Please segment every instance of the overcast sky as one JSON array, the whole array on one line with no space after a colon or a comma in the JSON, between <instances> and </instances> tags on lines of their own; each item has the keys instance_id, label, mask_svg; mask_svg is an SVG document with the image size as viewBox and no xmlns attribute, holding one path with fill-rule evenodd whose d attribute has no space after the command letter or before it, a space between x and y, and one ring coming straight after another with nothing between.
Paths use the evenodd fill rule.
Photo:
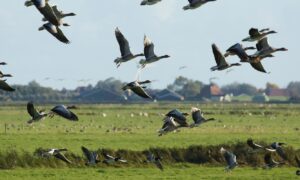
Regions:
<instances>
[{"instance_id":1,"label":"overcast sky","mask_svg":"<svg viewBox=\"0 0 300 180\"><path fill-rule=\"evenodd\" d=\"M141 79L157 80L152 84L152 88L162 88L174 81L175 77L180 75L208 83L210 77L219 77L215 82L221 85L233 82L244 82L253 84L259 87L264 87L267 82L274 82L284 87L291 81L299 81L300 74L299 41L300 24L298 19L300 14L300 0L294 0L277 1L271 0L218 0L193 11L183 11L182 7L187 4L187 0L165 0L153 6L142 7L139 5L141 0L51 0L51 4L55 4L65 12L75 12L77 16L64 19L72 27L61 27L65 34L70 39L71 44L67 45L59 42L46 31L39 32L38 28L44 23L40 21L42 16L35 7L24 7L24 1L14 0L1 2L0 11L0 60L6 61L9 65L1 68L4 73L10 73L15 76L7 81L11 84L25 84L34 80L45 86L49 86L60 89L64 87L71 89L87 83L77 81L83 79L91 79L90 83L94 85L98 80L103 80L109 77L114 77L123 81L131 81L135 79L139 59L123 64L117 69L113 61L116 57L120 56L119 48L114 35L114 29L118 26L129 41L133 53L141 53L143 49L143 38L144 34L148 35L155 45L155 50L158 55L169 54L171 58L157 62L142 72ZM211 48L211 43L216 43L223 52L230 46L248 36L248 31L250 27L265 28L270 28L280 32L269 36L269 44L275 47L286 47L290 51L276 53L274 58L264 60L265 69L272 73L266 74L255 71L247 63L240 67L236 67L230 72L211 72L210 67L215 65L214 59ZM235 56L226 60L232 63L239 61ZM182 66L187 66L186 70L178 70ZM246 42L246 46L255 44ZM48 76L51 80L45 80Z\"/></svg>"}]
</instances>

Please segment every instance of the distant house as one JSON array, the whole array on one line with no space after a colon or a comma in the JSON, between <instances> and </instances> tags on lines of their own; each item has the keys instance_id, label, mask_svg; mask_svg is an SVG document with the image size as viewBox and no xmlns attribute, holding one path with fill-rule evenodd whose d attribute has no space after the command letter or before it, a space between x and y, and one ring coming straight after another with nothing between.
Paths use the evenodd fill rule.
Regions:
<instances>
[{"instance_id":1,"label":"distant house","mask_svg":"<svg viewBox=\"0 0 300 180\"><path fill-rule=\"evenodd\" d=\"M289 93L287 89L273 88L270 88L266 89L266 95L271 96L275 97L274 96L278 97L280 96L289 97Z\"/></svg>"},{"instance_id":2,"label":"distant house","mask_svg":"<svg viewBox=\"0 0 300 180\"><path fill-rule=\"evenodd\" d=\"M169 101L183 101L185 98L179 94L173 91L168 89L165 89L155 94L155 98L156 100Z\"/></svg>"},{"instance_id":3,"label":"distant house","mask_svg":"<svg viewBox=\"0 0 300 180\"><path fill-rule=\"evenodd\" d=\"M211 99L212 97L219 96L224 96L224 95L219 86L215 84L211 83L213 84L207 85L206 85L201 89L200 96L202 98L206 98Z\"/></svg>"}]
</instances>

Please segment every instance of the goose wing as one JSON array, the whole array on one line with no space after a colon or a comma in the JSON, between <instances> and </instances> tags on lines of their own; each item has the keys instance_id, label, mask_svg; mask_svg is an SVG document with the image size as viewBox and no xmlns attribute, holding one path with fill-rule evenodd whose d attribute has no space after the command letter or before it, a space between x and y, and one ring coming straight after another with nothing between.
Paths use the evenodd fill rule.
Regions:
<instances>
[{"instance_id":1,"label":"goose wing","mask_svg":"<svg viewBox=\"0 0 300 180\"><path fill-rule=\"evenodd\" d=\"M140 86L136 86L130 89L132 90L132 91L139 96L144 98L148 98L152 99L152 97L144 90L145 89Z\"/></svg>"},{"instance_id":2,"label":"goose wing","mask_svg":"<svg viewBox=\"0 0 300 180\"><path fill-rule=\"evenodd\" d=\"M268 41L267 37L264 38L258 41L258 43L256 45L257 50L260 51L262 50L270 47L268 43Z\"/></svg>"},{"instance_id":3,"label":"goose wing","mask_svg":"<svg viewBox=\"0 0 300 180\"><path fill-rule=\"evenodd\" d=\"M252 139L248 139L247 142L247 143L251 148L255 149L264 148L264 147L255 143L254 143Z\"/></svg>"},{"instance_id":4,"label":"goose wing","mask_svg":"<svg viewBox=\"0 0 300 180\"><path fill-rule=\"evenodd\" d=\"M55 27L57 28L57 33L53 33L54 36L60 41L66 44L69 44L70 42L59 27Z\"/></svg>"},{"instance_id":5,"label":"goose wing","mask_svg":"<svg viewBox=\"0 0 300 180\"><path fill-rule=\"evenodd\" d=\"M35 117L36 117L40 114L38 112L34 107L34 106L32 102L28 102L27 105L27 111L32 118Z\"/></svg>"},{"instance_id":6,"label":"goose wing","mask_svg":"<svg viewBox=\"0 0 300 180\"><path fill-rule=\"evenodd\" d=\"M224 157L228 166L231 167L235 165L236 163L236 156L232 153L227 151L224 153Z\"/></svg>"},{"instance_id":7,"label":"goose wing","mask_svg":"<svg viewBox=\"0 0 300 180\"><path fill-rule=\"evenodd\" d=\"M65 107L67 106L61 105L57 105L59 106L55 106L52 110L51 108L51 111L64 118L72 121L78 121L78 117L72 112Z\"/></svg>"},{"instance_id":8,"label":"goose wing","mask_svg":"<svg viewBox=\"0 0 300 180\"><path fill-rule=\"evenodd\" d=\"M119 45L122 57L127 55L131 54L129 43L128 41L121 32L118 28L116 28L115 33L115 35Z\"/></svg>"},{"instance_id":9,"label":"goose wing","mask_svg":"<svg viewBox=\"0 0 300 180\"><path fill-rule=\"evenodd\" d=\"M8 91L11 92L16 90L10 86L6 83L6 80L0 80L0 89L1 89L5 91Z\"/></svg>"},{"instance_id":10,"label":"goose wing","mask_svg":"<svg viewBox=\"0 0 300 180\"><path fill-rule=\"evenodd\" d=\"M88 149L86 147L82 146L81 148L85 156L88 160L90 162L94 162L95 161L95 157L92 152Z\"/></svg>"},{"instance_id":11,"label":"goose wing","mask_svg":"<svg viewBox=\"0 0 300 180\"><path fill-rule=\"evenodd\" d=\"M181 126L188 127L188 125L186 121L187 120L185 116L184 117L183 113L176 109L175 109L171 111L166 114L166 116L171 117L173 117L175 122L176 122Z\"/></svg>"},{"instance_id":12,"label":"goose wing","mask_svg":"<svg viewBox=\"0 0 300 180\"><path fill-rule=\"evenodd\" d=\"M46 19L51 23L56 26L59 26L60 24L59 19L55 14L55 13L52 8L47 2L46 5L44 8L40 9L39 9L42 15L43 14L45 18Z\"/></svg>"},{"instance_id":13,"label":"goose wing","mask_svg":"<svg viewBox=\"0 0 300 180\"><path fill-rule=\"evenodd\" d=\"M280 146L276 148L276 150L277 154L284 160L287 160L287 156L285 152L284 151L281 146Z\"/></svg>"},{"instance_id":14,"label":"goose wing","mask_svg":"<svg viewBox=\"0 0 300 180\"><path fill-rule=\"evenodd\" d=\"M224 56L216 45L217 44L213 44L212 47L213 52L215 59L216 62L218 66L228 66L228 63L226 61Z\"/></svg>"},{"instance_id":15,"label":"goose wing","mask_svg":"<svg viewBox=\"0 0 300 180\"><path fill-rule=\"evenodd\" d=\"M261 62L256 62L258 63L250 63L250 65L256 70L264 73L268 73L267 72L264 68Z\"/></svg>"},{"instance_id":16,"label":"goose wing","mask_svg":"<svg viewBox=\"0 0 300 180\"><path fill-rule=\"evenodd\" d=\"M164 169L162 163L161 163L160 159L156 158L154 164L155 162L156 167L160 169L162 172Z\"/></svg>"},{"instance_id":17,"label":"goose wing","mask_svg":"<svg viewBox=\"0 0 300 180\"><path fill-rule=\"evenodd\" d=\"M228 49L227 48L227 52L230 52L235 54L242 60L240 61L244 61L248 59L248 56L246 52L240 43L238 43L232 46Z\"/></svg>"},{"instance_id":18,"label":"goose wing","mask_svg":"<svg viewBox=\"0 0 300 180\"><path fill-rule=\"evenodd\" d=\"M59 152L54 155L56 158L61 160L69 164L71 163L71 161L65 157L62 153Z\"/></svg>"},{"instance_id":19,"label":"goose wing","mask_svg":"<svg viewBox=\"0 0 300 180\"><path fill-rule=\"evenodd\" d=\"M144 38L144 52L146 59L148 59L152 57L155 57L156 56L154 52L154 45L150 39L146 36Z\"/></svg>"},{"instance_id":20,"label":"goose wing","mask_svg":"<svg viewBox=\"0 0 300 180\"><path fill-rule=\"evenodd\" d=\"M253 38L259 36L260 36L259 30L256 28L252 28L249 30L249 34L251 38Z\"/></svg>"},{"instance_id":21,"label":"goose wing","mask_svg":"<svg viewBox=\"0 0 300 180\"><path fill-rule=\"evenodd\" d=\"M199 124L203 122L204 118L203 117L200 109L196 108L192 108L192 118L195 123L195 124Z\"/></svg>"},{"instance_id":22,"label":"goose wing","mask_svg":"<svg viewBox=\"0 0 300 180\"><path fill-rule=\"evenodd\" d=\"M51 7L53 8L52 9L54 13L58 18L61 17L61 13L58 9L56 5L55 5Z\"/></svg>"}]
</instances>

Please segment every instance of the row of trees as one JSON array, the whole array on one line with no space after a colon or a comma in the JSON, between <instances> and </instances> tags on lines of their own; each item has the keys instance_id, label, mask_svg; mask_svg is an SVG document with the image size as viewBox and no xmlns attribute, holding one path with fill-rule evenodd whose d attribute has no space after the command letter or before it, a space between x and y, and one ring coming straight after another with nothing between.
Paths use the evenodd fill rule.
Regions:
<instances>
[{"instance_id":1,"label":"row of trees","mask_svg":"<svg viewBox=\"0 0 300 180\"><path fill-rule=\"evenodd\" d=\"M127 100L130 94L126 94L122 91L122 87L125 83L113 78L109 78L98 82L95 86L90 85L83 87L79 87L73 90L61 89L63 90L55 90L51 88L47 87L43 87L35 81L30 82L28 85L18 85L12 86L17 89L15 92L11 93L0 91L0 101L29 101L31 100L43 102L85 102L118 101ZM203 88L208 85L200 81L196 80L192 80L181 76L176 78L173 83L167 86L167 88L183 96L188 100L201 99L200 95ZM265 89L259 89L254 86L250 84L242 83L233 83L220 87L221 92L225 94L232 94L236 96L243 94L252 96L258 93L266 92L271 89L279 89L278 85L270 83L267 83ZM300 99L300 82L291 82L286 88L286 90L292 99ZM152 94L161 90L152 90L149 90ZM139 99L133 96L135 98L129 98L129 100L135 100Z\"/></svg>"}]
</instances>

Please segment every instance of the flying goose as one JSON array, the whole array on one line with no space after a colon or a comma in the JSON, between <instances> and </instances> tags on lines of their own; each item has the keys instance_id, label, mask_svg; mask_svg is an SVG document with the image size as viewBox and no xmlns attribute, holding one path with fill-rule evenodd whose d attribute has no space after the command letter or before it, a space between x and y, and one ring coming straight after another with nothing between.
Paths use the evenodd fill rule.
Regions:
<instances>
[{"instance_id":1,"label":"flying goose","mask_svg":"<svg viewBox=\"0 0 300 180\"><path fill-rule=\"evenodd\" d=\"M12 77L12 75L10 74L3 74L1 70L0 72L0 78L8 77Z\"/></svg>"},{"instance_id":2,"label":"flying goose","mask_svg":"<svg viewBox=\"0 0 300 180\"><path fill-rule=\"evenodd\" d=\"M129 42L128 41L121 32L118 27L115 30L115 35L119 45L121 53L121 57L118 58L114 60L118 68L121 64L121 63L126 62L140 56L144 56L144 54L143 53L134 55L132 53L130 50Z\"/></svg>"},{"instance_id":3,"label":"flying goose","mask_svg":"<svg viewBox=\"0 0 300 180\"><path fill-rule=\"evenodd\" d=\"M140 96L140 97L152 99L152 97L144 90L146 87L141 85L145 84L150 83L152 82L149 80L145 80L147 81L138 82L140 81L134 81L129 83L122 87L123 92L124 91L129 89L133 91L136 95Z\"/></svg>"},{"instance_id":4,"label":"flying goose","mask_svg":"<svg viewBox=\"0 0 300 180\"><path fill-rule=\"evenodd\" d=\"M287 160L287 156L282 147L285 143L275 142L270 145L271 149L269 148L265 148L266 150L271 152L275 152L285 161Z\"/></svg>"},{"instance_id":5,"label":"flying goose","mask_svg":"<svg viewBox=\"0 0 300 180\"><path fill-rule=\"evenodd\" d=\"M139 5L153 5L159 2L161 2L161 0L142 0L141 4Z\"/></svg>"},{"instance_id":6,"label":"flying goose","mask_svg":"<svg viewBox=\"0 0 300 180\"><path fill-rule=\"evenodd\" d=\"M288 51L288 49L284 48L274 48L269 45L267 37L266 37L262 39L256 44L257 50L257 52L249 57L250 57L250 62L256 63L267 57L273 57L269 55L271 55L276 52L279 51Z\"/></svg>"},{"instance_id":7,"label":"flying goose","mask_svg":"<svg viewBox=\"0 0 300 180\"><path fill-rule=\"evenodd\" d=\"M202 112L201 111L201 110L195 107L192 107L191 111L192 113L192 118L194 122L194 123L190 125L191 128L200 126L203 123L207 123L205 122L216 120L213 118L205 119Z\"/></svg>"},{"instance_id":8,"label":"flying goose","mask_svg":"<svg viewBox=\"0 0 300 180\"><path fill-rule=\"evenodd\" d=\"M6 80L0 80L0 89L6 91L11 92L16 90L10 86L6 83Z\"/></svg>"},{"instance_id":9,"label":"flying goose","mask_svg":"<svg viewBox=\"0 0 300 180\"><path fill-rule=\"evenodd\" d=\"M52 9L54 13L58 19L62 19L66 17L72 16L76 16L76 14L74 13L63 13L63 11L59 11L56 5L51 7L53 8ZM44 21L49 21L45 18L41 19Z\"/></svg>"},{"instance_id":10,"label":"flying goose","mask_svg":"<svg viewBox=\"0 0 300 180\"><path fill-rule=\"evenodd\" d=\"M45 155L48 156L50 155L55 157L56 158L61 160L69 164L73 163L68 159L66 158L64 154L63 154L60 152L66 151L68 150L64 148L62 149L50 149L45 152Z\"/></svg>"},{"instance_id":11,"label":"flying goose","mask_svg":"<svg viewBox=\"0 0 300 180\"><path fill-rule=\"evenodd\" d=\"M189 4L183 7L183 10L190 10L195 9L207 3L208 2L217 1L215 0L188 0Z\"/></svg>"},{"instance_id":12,"label":"flying goose","mask_svg":"<svg viewBox=\"0 0 300 180\"><path fill-rule=\"evenodd\" d=\"M30 124L34 122L37 122L44 119L48 114L42 111L36 111L38 110L34 108L33 102L28 102L27 105L27 110L28 114L32 117L31 118L28 122L27 120L27 123Z\"/></svg>"},{"instance_id":13,"label":"flying goose","mask_svg":"<svg viewBox=\"0 0 300 180\"><path fill-rule=\"evenodd\" d=\"M56 114L68 120L73 121L78 121L78 119L77 115L73 113L73 112L69 110L69 108L64 105L58 105L53 108L51 110L50 116L52 116L53 118L54 114Z\"/></svg>"},{"instance_id":14,"label":"flying goose","mask_svg":"<svg viewBox=\"0 0 300 180\"><path fill-rule=\"evenodd\" d=\"M272 30L271 32L268 28L266 29L259 30L256 28L252 28L249 30L249 34L250 36L242 40L243 41L245 42L246 41L252 42L261 40L263 38L270 34L274 34L278 32Z\"/></svg>"},{"instance_id":15,"label":"flying goose","mask_svg":"<svg viewBox=\"0 0 300 180\"><path fill-rule=\"evenodd\" d=\"M0 65L7 65L7 63L5 62L0 62Z\"/></svg>"},{"instance_id":16,"label":"flying goose","mask_svg":"<svg viewBox=\"0 0 300 180\"><path fill-rule=\"evenodd\" d=\"M222 147L221 146L220 152L223 156L224 157L227 164L227 168L226 166L225 171L229 171L234 169L238 164L236 158L236 157L233 153L228 151Z\"/></svg>"},{"instance_id":17,"label":"flying goose","mask_svg":"<svg viewBox=\"0 0 300 180\"><path fill-rule=\"evenodd\" d=\"M87 159L87 162L84 164L89 165L95 165L100 162L102 162L98 159L98 155L96 151L91 151L85 147L83 145L81 148L84 154Z\"/></svg>"},{"instance_id":18,"label":"flying goose","mask_svg":"<svg viewBox=\"0 0 300 180\"><path fill-rule=\"evenodd\" d=\"M163 171L163 167L161 162L161 158L160 156L156 156L152 153L148 152L150 153L147 155L147 162L152 163L154 163L158 169L159 168L162 172Z\"/></svg>"},{"instance_id":19,"label":"flying goose","mask_svg":"<svg viewBox=\"0 0 300 180\"><path fill-rule=\"evenodd\" d=\"M50 23L48 23L44 24L41 28L40 26L39 31L45 30L45 29L57 39L62 42L67 44L71 43L70 42L63 33L61 29L57 26L54 25Z\"/></svg>"},{"instance_id":20,"label":"flying goose","mask_svg":"<svg viewBox=\"0 0 300 180\"><path fill-rule=\"evenodd\" d=\"M120 157L114 157L106 153L103 153L103 154L105 158L105 160L103 160L103 163L110 164L114 164L112 163L118 162L127 163L127 160L125 160Z\"/></svg>"},{"instance_id":21,"label":"flying goose","mask_svg":"<svg viewBox=\"0 0 300 180\"><path fill-rule=\"evenodd\" d=\"M296 164L297 162L297 167L300 168L300 161L297 156L295 156ZM300 170L297 170L296 173L296 175L300 176Z\"/></svg>"},{"instance_id":22,"label":"flying goose","mask_svg":"<svg viewBox=\"0 0 300 180\"><path fill-rule=\"evenodd\" d=\"M238 66L242 65L238 63L229 64L227 63L224 56L220 51L216 45L217 44L212 44L212 48L215 60L217 64L217 66L212 67L211 70L212 71L218 70L219 71L227 69L233 66Z\"/></svg>"},{"instance_id":23,"label":"flying goose","mask_svg":"<svg viewBox=\"0 0 300 180\"><path fill-rule=\"evenodd\" d=\"M67 26L67 24L64 24L61 19L58 18L55 14L51 6L49 5L48 0L27 0L24 5L28 7L34 5L45 18L46 19L52 24L56 26L64 25Z\"/></svg>"},{"instance_id":24,"label":"flying goose","mask_svg":"<svg viewBox=\"0 0 300 180\"><path fill-rule=\"evenodd\" d=\"M187 113L183 113L178 110L179 109L174 109L172 110L165 115L165 116L169 117L173 117L175 122L179 124L180 127L189 127L189 124L187 122L186 116L190 115Z\"/></svg>"},{"instance_id":25,"label":"flying goose","mask_svg":"<svg viewBox=\"0 0 300 180\"><path fill-rule=\"evenodd\" d=\"M234 45L227 50L224 56L226 57L227 56L232 55L236 55L240 58L240 62L246 62L250 63L250 65L256 70L264 73L268 73L267 72L264 68L261 62L260 61L254 62L250 62L250 60L249 56L246 52L246 50L255 49L254 47L249 47L243 48L243 46L239 43L238 43ZM273 55L269 55L264 57L261 59L268 57L273 57Z\"/></svg>"},{"instance_id":26,"label":"flying goose","mask_svg":"<svg viewBox=\"0 0 300 180\"><path fill-rule=\"evenodd\" d=\"M266 153L264 157L265 167L266 168L268 169L276 167L282 163L277 162L272 158L271 153Z\"/></svg>"},{"instance_id":27,"label":"flying goose","mask_svg":"<svg viewBox=\"0 0 300 180\"><path fill-rule=\"evenodd\" d=\"M145 35L144 38L144 54L146 59L144 59L140 60L140 63L143 69L147 64L148 64L158 61L165 58L169 58L171 56L167 55L161 56L157 56L154 52L154 45L150 39Z\"/></svg>"},{"instance_id":28,"label":"flying goose","mask_svg":"<svg viewBox=\"0 0 300 180\"><path fill-rule=\"evenodd\" d=\"M158 129L159 136L161 136L170 132L176 132L179 126L177 122L176 123L173 117L165 117L164 119L164 123L161 129L159 131Z\"/></svg>"}]
</instances>

